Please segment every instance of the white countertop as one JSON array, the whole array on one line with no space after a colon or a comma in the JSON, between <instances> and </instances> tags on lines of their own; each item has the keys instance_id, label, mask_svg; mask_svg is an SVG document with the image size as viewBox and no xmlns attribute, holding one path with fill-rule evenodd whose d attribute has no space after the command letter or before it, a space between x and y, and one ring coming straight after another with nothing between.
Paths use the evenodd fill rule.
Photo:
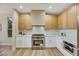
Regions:
<instances>
[{"instance_id":1,"label":"white countertop","mask_svg":"<svg viewBox=\"0 0 79 59\"><path fill-rule=\"evenodd\" d=\"M18 34L18 35L15 36L33 36L31 35L23 35Z\"/></svg>"},{"instance_id":2,"label":"white countertop","mask_svg":"<svg viewBox=\"0 0 79 59\"><path fill-rule=\"evenodd\" d=\"M46 37L58 37L58 35L43 35ZM15 36L32 36L32 34L30 35L22 35L18 34Z\"/></svg>"}]
</instances>

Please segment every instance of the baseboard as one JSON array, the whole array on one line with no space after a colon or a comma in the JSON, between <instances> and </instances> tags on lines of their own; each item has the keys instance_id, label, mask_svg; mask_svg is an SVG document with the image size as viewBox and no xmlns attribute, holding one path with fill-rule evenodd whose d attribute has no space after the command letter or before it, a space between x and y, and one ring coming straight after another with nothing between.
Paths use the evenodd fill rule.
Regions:
<instances>
[{"instance_id":1,"label":"baseboard","mask_svg":"<svg viewBox=\"0 0 79 59\"><path fill-rule=\"evenodd\" d=\"M50 47L52 48L48 47L45 47L45 49L49 49L56 48L57 50L57 47ZM33 48L31 47L15 47L18 48Z\"/></svg>"},{"instance_id":2,"label":"baseboard","mask_svg":"<svg viewBox=\"0 0 79 59\"><path fill-rule=\"evenodd\" d=\"M10 43L0 43L0 45L13 45Z\"/></svg>"},{"instance_id":3,"label":"baseboard","mask_svg":"<svg viewBox=\"0 0 79 59\"><path fill-rule=\"evenodd\" d=\"M58 47L44 47L48 49L56 48Z\"/></svg>"},{"instance_id":4,"label":"baseboard","mask_svg":"<svg viewBox=\"0 0 79 59\"><path fill-rule=\"evenodd\" d=\"M18 48L22 48L31 49L33 47L15 47Z\"/></svg>"}]
</instances>

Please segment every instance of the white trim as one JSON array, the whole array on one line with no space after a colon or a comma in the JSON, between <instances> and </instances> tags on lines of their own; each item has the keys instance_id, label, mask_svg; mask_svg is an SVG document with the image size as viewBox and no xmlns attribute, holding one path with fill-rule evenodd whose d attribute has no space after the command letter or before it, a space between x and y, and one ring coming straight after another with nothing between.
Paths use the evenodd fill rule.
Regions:
<instances>
[{"instance_id":1,"label":"white trim","mask_svg":"<svg viewBox=\"0 0 79 59\"><path fill-rule=\"evenodd\" d=\"M10 43L0 43L0 45L13 45Z\"/></svg>"}]
</instances>

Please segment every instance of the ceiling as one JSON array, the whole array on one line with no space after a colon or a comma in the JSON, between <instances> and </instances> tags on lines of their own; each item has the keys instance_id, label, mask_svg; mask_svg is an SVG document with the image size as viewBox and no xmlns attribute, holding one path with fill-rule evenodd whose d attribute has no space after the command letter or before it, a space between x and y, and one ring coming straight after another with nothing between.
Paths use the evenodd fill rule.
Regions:
<instances>
[{"instance_id":1,"label":"ceiling","mask_svg":"<svg viewBox=\"0 0 79 59\"><path fill-rule=\"evenodd\" d=\"M5 12L9 13L7 12L12 12L13 9L15 9L19 11L21 13L30 13L32 9L33 10L45 10L46 13L56 14L56 15L60 13L67 8L73 4L71 3L7 3L1 4L0 2L0 12L2 12L7 13ZM22 5L22 8L18 7L21 5ZM52 8L49 8L49 6L52 6Z\"/></svg>"}]
</instances>

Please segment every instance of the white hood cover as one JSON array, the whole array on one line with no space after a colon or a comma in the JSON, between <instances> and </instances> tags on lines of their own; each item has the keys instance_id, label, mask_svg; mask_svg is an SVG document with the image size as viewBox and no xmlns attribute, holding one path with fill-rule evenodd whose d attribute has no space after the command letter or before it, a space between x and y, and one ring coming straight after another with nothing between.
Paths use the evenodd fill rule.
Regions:
<instances>
[{"instance_id":1,"label":"white hood cover","mask_svg":"<svg viewBox=\"0 0 79 59\"><path fill-rule=\"evenodd\" d=\"M45 11L43 10L32 10L31 13L32 25L44 25L45 15Z\"/></svg>"},{"instance_id":2,"label":"white hood cover","mask_svg":"<svg viewBox=\"0 0 79 59\"><path fill-rule=\"evenodd\" d=\"M45 11L43 10L32 10L31 13L32 25L34 25L32 28L32 34L44 34L45 33L44 26L41 25L44 25L45 15Z\"/></svg>"}]
</instances>

